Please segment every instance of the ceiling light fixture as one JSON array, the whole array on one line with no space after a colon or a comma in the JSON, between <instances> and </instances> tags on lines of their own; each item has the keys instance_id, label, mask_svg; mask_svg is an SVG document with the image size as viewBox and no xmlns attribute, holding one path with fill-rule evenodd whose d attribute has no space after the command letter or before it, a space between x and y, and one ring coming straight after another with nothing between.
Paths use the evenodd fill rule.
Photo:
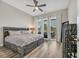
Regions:
<instances>
[{"instance_id":1,"label":"ceiling light fixture","mask_svg":"<svg viewBox=\"0 0 79 59\"><path fill-rule=\"evenodd\" d=\"M38 7L35 7L36 10L38 10Z\"/></svg>"},{"instance_id":2,"label":"ceiling light fixture","mask_svg":"<svg viewBox=\"0 0 79 59\"><path fill-rule=\"evenodd\" d=\"M37 0L33 0L34 4L35 5L27 5L25 6L34 7L33 12L37 11L35 10L40 10L42 12L44 11L39 7L45 7L47 5L45 4L38 5L38 1Z\"/></svg>"}]
</instances>

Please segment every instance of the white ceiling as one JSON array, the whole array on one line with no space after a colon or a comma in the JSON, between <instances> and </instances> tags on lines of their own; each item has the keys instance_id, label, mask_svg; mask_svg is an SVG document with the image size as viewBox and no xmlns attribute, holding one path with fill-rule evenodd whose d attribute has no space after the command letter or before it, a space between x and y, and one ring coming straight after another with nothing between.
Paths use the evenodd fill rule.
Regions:
<instances>
[{"instance_id":1,"label":"white ceiling","mask_svg":"<svg viewBox=\"0 0 79 59\"><path fill-rule=\"evenodd\" d=\"M33 11L33 7L29 7L24 5L31 4L32 5L33 3L34 5L33 0L1 0L3 1L21 10L33 16L39 15L50 12L62 9L67 8L69 3L69 0L36 0L39 1L39 4L43 4L44 3L48 5L45 7L41 7L42 10L43 8L44 12L41 12L38 10L34 12Z\"/></svg>"}]
</instances>

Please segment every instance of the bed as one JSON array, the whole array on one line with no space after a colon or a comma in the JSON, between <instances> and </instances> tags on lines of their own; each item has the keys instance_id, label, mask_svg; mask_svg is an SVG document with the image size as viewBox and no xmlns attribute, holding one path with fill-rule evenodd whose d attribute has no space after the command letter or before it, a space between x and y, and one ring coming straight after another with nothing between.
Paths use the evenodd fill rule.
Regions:
<instances>
[{"instance_id":1,"label":"bed","mask_svg":"<svg viewBox=\"0 0 79 59\"><path fill-rule=\"evenodd\" d=\"M34 34L30 34L28 33L29 34L24 33L26 34L22 34L18 35L20 34L10 35L9 31L22 31L23 32L28 30L26 28L22 28L8 27L3 27L4 41L3 40L4 44L4 47L8 48L14 51L14 52L18 52L21 56L25 56L23 55L27 54L37 47L44 42L44 39L42 35Z\"/></svg>"}]
</instances>

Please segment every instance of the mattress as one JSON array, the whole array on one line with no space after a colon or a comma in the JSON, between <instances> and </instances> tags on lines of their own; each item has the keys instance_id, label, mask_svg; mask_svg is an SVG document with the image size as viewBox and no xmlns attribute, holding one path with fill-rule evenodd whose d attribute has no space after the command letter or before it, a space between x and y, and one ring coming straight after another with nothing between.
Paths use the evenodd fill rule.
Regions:
<instances>
[{"instance_id":1,"label":"mattress","mask_svg":"<svg viewBox=\"0 0 79 59\"><path fill-rule=\"evenodd\" d=\"M22 47L31 43L40 39L41 38L43 38L43 36L38 34L23 34L21 35L12 35L8 36L5 38L5 42L8 42L14 44L14 45Z\"/></svg>"}]
</instances>

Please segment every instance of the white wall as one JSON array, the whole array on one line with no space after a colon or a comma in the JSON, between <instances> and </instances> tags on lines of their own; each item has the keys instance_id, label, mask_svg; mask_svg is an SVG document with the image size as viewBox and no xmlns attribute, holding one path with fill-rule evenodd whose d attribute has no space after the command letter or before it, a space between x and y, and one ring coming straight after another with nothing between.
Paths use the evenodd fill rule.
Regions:
<instances>
[{"instance_id":1,"label":"white wall","mask_svg":"<svg viewBox=\"0 0 79 59\"><path fill-rule=\"evenodd\" d=\"M76 6L77 8L77 4L76 0L71 0L68 7L68 19L70 24L75 23L77 23L77 10Z\"/></svg>"},{"instance_id":2,"label":"white wall","mask_svg":"<svg viewBox=\"0 0 79 59\"><path fill-rule=\"evenodd\" d=\"M0 46L3 46L3 28L0 28Z\"/></svg>"},{"instance_id":3,"label":"white wall","mask_svg":"<svg viewBox=\"0 0 79 59\"><path fill-rule=\"evenodd\" d=\"M77 28L78 32L77 30L77 39L79 40L79 15L77 18L77 26L78 24ZM77 43L77 56L79 59L79 41Z\"/></svg>"},{"instance_id":4,"label":"white wall","mask_svg":"<svg viewBox=\"0 0 79 59\"><path fill-rule=\"evenodd\" d=\"M33 17L32 16L27 14L24 12L17 9L13 7L8 5L9 4L4 3L0 0L0 28L3 26L14 27L26 27L33 26ZM3 44L3 40L2 37L3 39L2 34L2 29L0 29L0 45L1 47Z\"/></svg>"},{"instance_id":5,"label":"white wall","mask_svg":"<svg viewBox=\"0 0 79 59\"><path fill-rule=\"evenodd\" d=\"M31 15L26 14L26 13L15 8L11 6L9 6L9 5L4 3L0 1L0 28L2 26L6 26L19 27L27 27L32 25L33 24L33 20Z\"/></svg>"},{"instance_id":6,"label":"white wall","mask_svg":"<svg viewBox=\"0 0 79 59\"><path fill-rule=\"evenodd\" d=\"M79 39L79 0L77 0L77 39ZM77 56L79 59L79 40L77 43Z\"/></svg>"},{"instance_id":7,"label":"white wall","mask_svg":"<svg viewBox=\"0 0 79 59\"><path fill-rule=\"evenodd\" d=\"M77 0L77 16L79 16L79 0Z\"/></svg>"},{"instance_id":8,"label":"white wall","mask_svg":"<svg viewBox=\"0 0 79 59\"><path fill-rule=\"evenodd\" d=\"M77 0L77 31L78 29L77 33L77 37L79 40L79 0Z\"/></svg>"}]
</instances>

